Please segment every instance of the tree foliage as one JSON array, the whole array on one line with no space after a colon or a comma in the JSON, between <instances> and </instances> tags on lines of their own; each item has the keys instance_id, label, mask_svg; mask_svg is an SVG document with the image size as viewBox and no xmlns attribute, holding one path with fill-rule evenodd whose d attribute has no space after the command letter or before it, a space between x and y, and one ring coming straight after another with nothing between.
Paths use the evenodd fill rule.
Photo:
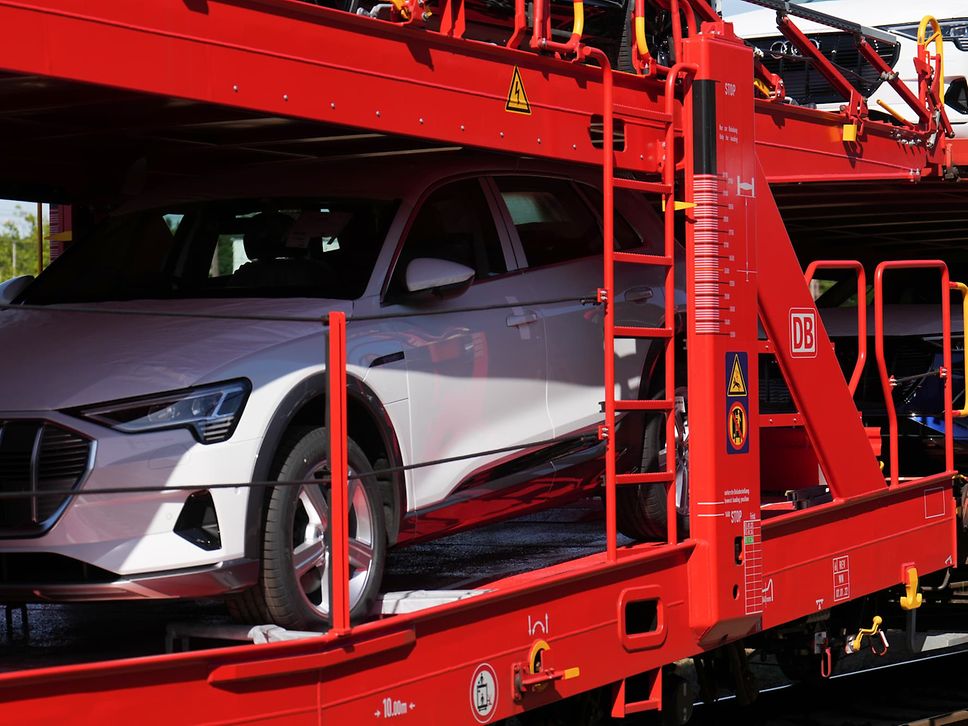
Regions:
<instances>
[{"instance_id":1,"label":"tree foliage","mask_svg":"<svg viewBox=\"0 0 968 726\"><path fill-rule=\"evenodd\" d=\"M0 223L0 282L19 275L29 274L36 275L38 271L37 217L35 211L16 205L12 216ZM44 223L44 265L49 264L49 245L47 241L49 234L49 226Z\"/></svg>"}]
</instances>

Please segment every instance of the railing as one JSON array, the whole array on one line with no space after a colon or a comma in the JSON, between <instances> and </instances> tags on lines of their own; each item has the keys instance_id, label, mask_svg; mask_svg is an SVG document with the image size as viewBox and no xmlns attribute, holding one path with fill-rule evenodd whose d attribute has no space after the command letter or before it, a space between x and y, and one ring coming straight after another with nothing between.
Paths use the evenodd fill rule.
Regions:
<instances>
[{"instance_id":1,"label":"railing","mask_svg":"<svg viewBox=\"0 0 968 726\"><path fill-rule=\"evenodd\" d=\"M887 412L889 431L890 482L893 487L899 484L898 424L896 409L893 399L893 390L895 382L887 370L884 348L884 314L883 281L884 275L888 270L911 269L936 269L940 271L941 286L943 364L938 374L944 384L945 420L945 472L954 472L953 439L953 410L951 384L951 319L949 294L952 288L946 263L940 260L899 260L882 262L875 268L874 287L875 327L875 355Z\"/></svg>"},{"instance_id":2,"label":"railing","mask_svg":"<svg viewBox=\"0 0 968 726\"><path fill-rule=\"evenodd\" d=\"M866 296L867 292L865 271L863 266L859 261L847 260L819 260L811 263L805 272L805 279L808 285L812 282L818 269L850 269L856 271L857 287L857 313L858 353L856 362L848 385L851 395L855 394L865 366L867 354L867 313Z\"/></svg>"}]
</instances>

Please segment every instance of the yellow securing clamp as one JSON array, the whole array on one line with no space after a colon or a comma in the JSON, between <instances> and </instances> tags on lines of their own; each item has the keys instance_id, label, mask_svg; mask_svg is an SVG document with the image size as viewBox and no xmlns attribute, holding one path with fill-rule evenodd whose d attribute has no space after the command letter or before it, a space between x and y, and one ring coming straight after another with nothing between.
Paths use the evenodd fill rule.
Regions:
<instances>
[{"instance_id":1,"label":"yellow securing clamp","mask_svg":"<svg viewBox=\"0 0 968 726\"><path fill-rule=\"evenodd\" d=\"M933 16L927 15L922 18L919 27L917 41L919 46L925 47L934 41L935 49L938 60L938 72L941 81L939 85L939 99L942 104L944 103L944 56L943 35L941 27L938 21ZM928 24L932 26L933 32L930 37L925 36Z\"/></svg>"},{"instance_id":2,"label":"yellow securing clamp","mask_svg":"<svg viewBox=\"0 0 968 726\"><path fill-rule=\"evenodd\" d=\"M753 83L756 90L760 91L764 96L768 98L772 97L772 93L770 88L763 81L758 78L754 78Z\"/></svg>"},{"instance_id":3,"label":"yellow securing clamp","mask_svg":"<svg viewBox=\"0 0 968 726\"><path fill-rule=\"evenodd\" d=\"M583 2L580 0L573 3L573 23L572 36L580 39L583 34L584 28L584 11Z\"/></svg>"},{"instance_id":4,"label":"yellow securing clamp","mask_svg":"<svg viewBox=\"0 0 968 726\"><path fill-rule=\"evenodd\" d=\"M646 35L645 18L643 15L636 15L634 18L634 27L636 44L639 55L646 58L649 56L649 49Z\"/></svg>"},{"instance_id":5,"label":"yellow securing clamp","mask_svg":"<svg viewBox=\"0 0 968 726\"><path fill-rule=\"evenodd\" d=\"M861 628L851 642L851 652L856 652L860 650L862 641L865 636L872 637L879 632L882 619L880 616L874 616L871 628Z\"/></svg>"},{"instance_id":6,"label":"yellow securing clamp","mask_svg":"<svg viewBox=\"0 0 968 726\"><path fill-rule=\"evenodd\" d=\"M921 606L923 599L922 594L918 592L918 575L916 567L909 567L906 571L907 582L905 584L906 594L900 598L900 605L903 610L914 610Z\"/></svg>"},{"instance_id":7,"label":"yellow securing clamp","mask_svg":"<svg viewBox=\"0 0 968 726\"><path fill-rule=\"evenodd\" d=\"M531 674L537 674L542 668L542 654L550 649L550 645L545 640L537 640L533 645L530 651L528 661L528 672Z\"/></svg>"}]
</instances>

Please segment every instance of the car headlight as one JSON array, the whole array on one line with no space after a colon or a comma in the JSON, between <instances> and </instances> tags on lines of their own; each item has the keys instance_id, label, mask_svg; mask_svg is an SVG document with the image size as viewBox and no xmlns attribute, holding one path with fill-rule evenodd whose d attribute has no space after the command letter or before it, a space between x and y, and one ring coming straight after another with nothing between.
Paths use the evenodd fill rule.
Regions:
<instances>
[{"instance_id":1,"label":"car headlight","mask_svg":"<svg viewBox=\"0 0 968 726\"><path fill-rule=\"evenodd\" d=\"M74 414L125 433L139 433L178 428L188 428L200 443L207 444L222 442L230 438L240 417L251 388L247 380L235 380L161 394L106 403L76 410Z\"/></svg>"},{"instance_id":2,"label":"car headlight","mask_svg":"<svg viewBox=\"0 0 968 726\"><path fill-rule=\"evenodd\" d=\"M944 41L953 41L959 50L968 51L968 18L953 18L939 21ZM901 36L917 40L920 22L914 22L882 27L883 29Z\"/></svg>"}]
</instances>

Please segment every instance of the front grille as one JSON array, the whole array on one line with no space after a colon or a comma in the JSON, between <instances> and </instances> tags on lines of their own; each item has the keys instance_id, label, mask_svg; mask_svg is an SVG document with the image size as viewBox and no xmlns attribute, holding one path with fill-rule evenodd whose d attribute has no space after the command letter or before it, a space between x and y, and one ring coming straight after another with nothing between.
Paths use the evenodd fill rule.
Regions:
<instances>
[{"instance_id":1,"label":"front grille","mask_svg":"<svg viewBox=\"0 0 968 726\"><path fill-rule=\"evenodd\" d=\"M959 36L952 39L955 45L959 50L968 52L968 36Z\"/></svg>"},{"instance_id":2,"label":"front grille","mask_svg":"<svg viewBox=\"0 0 968 726\"><path fill-rule=\"evenodd\" d=\"M846 101L827 81L810 62L805 60L786 38L780 36L750 40L752 45L763 52L763 63L772 72L781 76L785 84L786 94L802 105L841 103ZM868 97L874 93L883 81L876 70L860 55L853 36L847 33L810 34L811 41L818 46L823 56L835 64L861 95ZM899 57L899 46L872 39L868 41L884 61L893 68Z\"/></svg>"},{"instance_id":3,"label":"front grille","mask_svg":"<svg viewBox=\"0 0 968 726\"><path fill-rule=\"evenodd\" d=\"M44 492L54 492L74 489L88 472L93 444L91 440L76 433L47 422L33 421L0 421L0 493L28 492L36 496L3 500L0 504L0 536L5 537L39 535L49 529L68 502L69 498L61 493L44 496Z\"/></svg>"}]
</instances>

